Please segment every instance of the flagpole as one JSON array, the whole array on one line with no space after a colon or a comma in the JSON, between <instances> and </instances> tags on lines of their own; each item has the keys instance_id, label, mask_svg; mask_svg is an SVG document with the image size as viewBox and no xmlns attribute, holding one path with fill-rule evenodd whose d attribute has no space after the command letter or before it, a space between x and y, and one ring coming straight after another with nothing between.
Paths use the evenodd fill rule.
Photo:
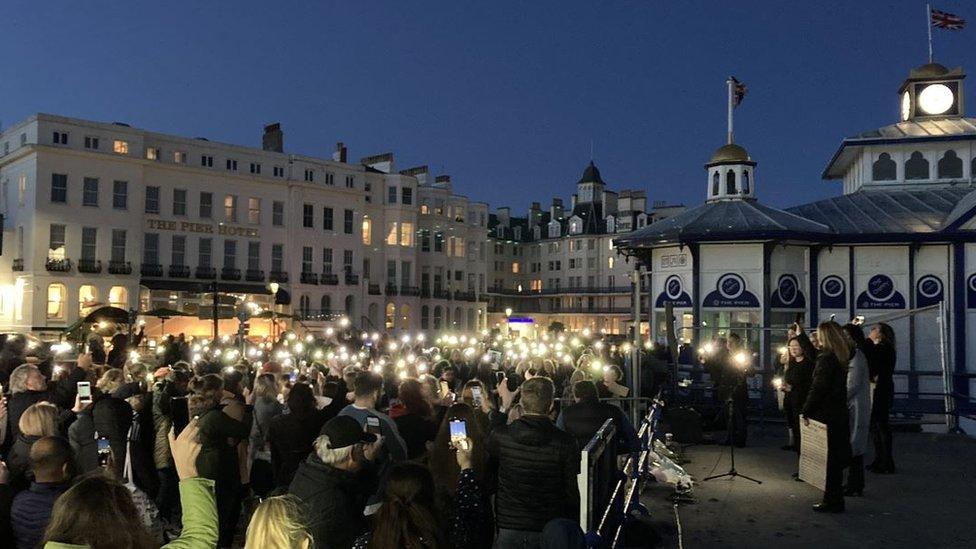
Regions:
<instances>
[{"instance_id":1,"label":"flagpole","mask_svg":"<svg viewBox=\"0 0 976 549\"><path fill-rule=\"evenodd\" d=\"M733 144L733 123L734 95L733 86L734 86L732 77L729 77L727 81L728 92L727 133L727 144Z\"/></svg>"},{"instance_id":2,"label":"flagpole","mask_svg":"<svg viewBox=\"0 0 976 549\"><path fill-rule=\"evenodd\" d=\"M928 62L932 63L933 61L932 30L931 11L930 4L926 3L926 21L928 40Z\"/></svg>"}]
</instances>

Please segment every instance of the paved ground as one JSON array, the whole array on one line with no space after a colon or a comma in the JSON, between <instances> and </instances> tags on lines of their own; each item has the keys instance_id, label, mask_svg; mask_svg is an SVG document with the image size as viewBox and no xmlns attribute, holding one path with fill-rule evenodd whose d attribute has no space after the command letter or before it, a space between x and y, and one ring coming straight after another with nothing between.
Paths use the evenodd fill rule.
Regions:
<instances>
[{"instance_id":1,"label":"paved ground","mask_svg":"<svg viewBox=\"0 0 976 549\"><path fill-rule=\"evenodd\" d=\"M880 476L867 472L864 498L846 498L847 514L824 515L811 511L810 505L820 500L821 492L807 484L793 481L789 475L796 468L795 456L779 448L785 441L780 428L769 426L765 437L756 426L750 426L750 447L735 450L738 472L761 479L763 484L757 485L742 479L718 479L696 484L694 493L698 503L680 505L677 510L682 532L683 548L690 549L722 547L739 548L792 547L851 548L879 547L890 548L976 548L976 439L926 433L895 433L895 456L899 474ZM642 498L663 538L660 547L678 547L674 507L667 499L670 490L661 485L651 485ZM698 444L685 448L686 470L697 479L729 470L728 447Z\"/></svg>"}]
</instances>

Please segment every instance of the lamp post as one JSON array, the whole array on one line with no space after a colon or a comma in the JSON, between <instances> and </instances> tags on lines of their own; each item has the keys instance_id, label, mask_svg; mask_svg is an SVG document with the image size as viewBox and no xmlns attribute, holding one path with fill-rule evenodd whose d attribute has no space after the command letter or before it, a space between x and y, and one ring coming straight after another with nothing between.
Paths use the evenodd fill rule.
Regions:
<instances>
[{"instance_id":1,"label":"lamp post","mask_svg":"<svg viewBox=\"0 0 976 549\"><path fill-rule=\"evenodd\" d=\"M511 331L510 324L510 318L513 312L512 308L510 307L506 307L504 311L505 312L506 320L506 335L509 335Z\"/></svg>"},{"instance_id":2,"label":"lamp post","mask_svg":"<svg viewBox=\"0 0 976 549\"><path fill-rule=\"evenodd\" d=\"M279 288L279 282L271 282L268 286L272 294L272 302L271 306L272 320L272 328L271 333L273 345L276 341L277 324L276 309L276 298Z\"/></svg>"}]
</instances>

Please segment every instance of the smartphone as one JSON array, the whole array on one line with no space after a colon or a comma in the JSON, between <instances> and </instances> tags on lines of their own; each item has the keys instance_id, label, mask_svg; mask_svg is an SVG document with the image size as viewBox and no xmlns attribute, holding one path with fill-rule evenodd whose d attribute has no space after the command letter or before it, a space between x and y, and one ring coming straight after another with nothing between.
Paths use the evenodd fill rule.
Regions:
<instances>
[{"instance_id":1,"label":"smartphone","mask_svg":"<svg viewBox=\"0 0 976 549\"><path fill-rule=\"evenodd\" d=\"M505 378L505 376L504 372L498 371L495 374L496 380L496 384L500 384Z\"/></svg>"},{"instance_id":2,"label":"smartphone","mask_svg":"<svg viewBox=\"0 0 976 549\"><path fill-rule=\"evenodd\" d=\"M298 378L298 374L297 370L293 370L290 374L289 377L289 381L293 384L297 382Z\"/></svg>"},{"instance_id":3,"label":"smartphone","mask_svg":"<svg viewBox=\"0 0 976 549\"><path fill-rule=\"evenodd\" d=\"M189 423L189 419L188 400L186 396L181 396L179 397L172 397L170 405L170 415L175 434L178 436L181 432Z\"/></svg>"},{"instance_id":4,"label":"smartphone","mask_svg":"<svg viewBox=\"0 0 976 549\"><path fill-rule=\"evenodd\" d=\"M472 400L475 407L480 407L482 404L482 394L481 387L477 386L471 386L472 396Z\"/></svg>"},{"instance_id":5,"label":"smartphone","mask_svg":"<svg viewBox=\"0 0 976 549\"><path fill-rule=\"evenodd\" d=\"M366 418L366 432L371 434L380 435L381 433L379 418L370 416Z\"/></svg>"},{"instance_id":6,"label":"smartphone","mask_svg":"<svg viewBox=\"0 0 976 549\"><path fill-rule=\"evenodd\" d=\"M85 381L83 382L77 382L77 391L79 398L79 402L83 404L87 404L92 402L92 397L91 386L90 382Z\"/></svg>"},{"instance_id":7,"label":"smartphone","mask_svg":"<svg viewBox=\"0 0 976 549\"><path fill-rule=\"evenodd\" d=\"M108 437L99 437L97 440L97 448L98 462L100 467L104 468L108 466L109 458L111 454L111 450Z\"/></svg>"},{"instance_id":8,"label":"smartphone","mask_svg":"<svg viewBox=\"0 0 976 549\"><path fill-rule=\"evenodd\" d=\"M450 393L450 388L448 382L442 380L439 385L440 387L440 396L445 399Z\"/></svg>"},{"instance_id":9,"label":"smartphone","mask_svg":"<svg viewBox=\"0 0 976 549\"><path fill-rule=\"evenodd\" d=\"M450 446L453 448L457 448L467 439L466 426L466 422L463 420L450 420Z\"/></svg>"}]
</instances>

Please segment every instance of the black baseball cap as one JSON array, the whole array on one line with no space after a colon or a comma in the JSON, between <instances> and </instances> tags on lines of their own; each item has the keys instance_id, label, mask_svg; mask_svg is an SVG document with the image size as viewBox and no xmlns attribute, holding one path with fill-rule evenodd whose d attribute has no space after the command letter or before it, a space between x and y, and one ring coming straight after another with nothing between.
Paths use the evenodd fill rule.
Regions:
<instances>
[{"instance_id":1,"label":"black baseball cap","mask_svg":"<svg viewBox=\"0 0 976 549\"><path fill-rule=\"evenodd\" d=\"M329 448L334 449L342 448L359 443L370 443L376 441L377 437L373 434L366 432L356 419L350 416L338 416L325 423L319 434L329 436Z\"/></svg>"}]
</instances>

